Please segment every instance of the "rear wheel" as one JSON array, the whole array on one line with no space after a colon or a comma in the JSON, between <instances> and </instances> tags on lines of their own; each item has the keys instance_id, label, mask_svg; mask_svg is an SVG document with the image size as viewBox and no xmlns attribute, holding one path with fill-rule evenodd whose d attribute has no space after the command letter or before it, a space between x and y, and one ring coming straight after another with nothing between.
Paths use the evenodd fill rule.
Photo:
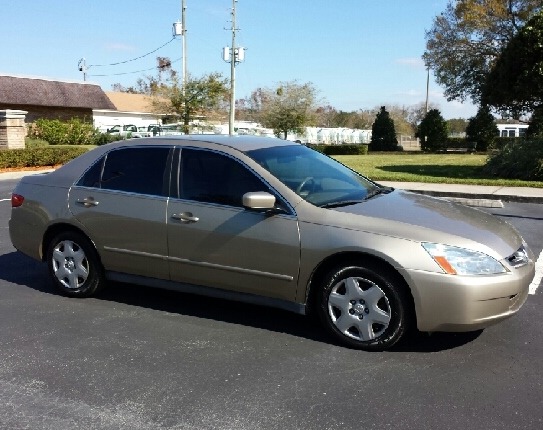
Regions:
<instances>
[{"instance_id":1,"label":"rear wheel","mask_svg":"<svg viewBox=\"0 0 543 430\"><path fill-rule=\"evenodd\" d=\"M403 335L407 330L409 301L403 285L399 283L394 283L378 271L369 268L358 266L335 268L325 277L320 293L318 308L319 317L327 330L334 338L345 345L353 348L371 351L380 351L391 348Z\"/></svg>"},{"instance_id":2,"label":"rear wheel","mask_svg":"<svg viewBox=\"0 0 543 430\"><path fill-rule=\"evenodd\" d=\"M78 297L87 297L93 295L104 286L105 281L103 269L95 249L91 242L83 235L77 232L65 232L59 234L53 238L49 245L47 252L47 262L50 275L57 289L67 296Z\"/></svg>"}]
</instances>

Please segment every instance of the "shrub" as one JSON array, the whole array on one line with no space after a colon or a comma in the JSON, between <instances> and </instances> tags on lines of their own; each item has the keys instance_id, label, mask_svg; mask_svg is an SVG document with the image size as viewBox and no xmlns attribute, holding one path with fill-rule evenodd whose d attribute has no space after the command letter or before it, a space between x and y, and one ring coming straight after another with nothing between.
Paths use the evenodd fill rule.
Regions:
<instances>
[{"instance_id":1,"label":"shrub","mask_svg":"<svg viewBox=\"0 0 543 430\"><path fill-rule=\"evenodd\" d=\"M94 144L98 146L104 145L115 141L122 140L124 139L121 135L117 134L101 133L97 133L94 140Z\"/></svg>"},{"instance_id":2,"label":"shrub","mask_svg":"<svg viewBox=\"0 0 543 430\"><path fill-rule=\"evenodd\" d=\"M48 142L42 139L35 139L27 137L25 139L25 147L28 148L44 147L49 146Z\"/></svg>"},{"instance_id":3,"label":"shrub","mask_svg":"<svg viewBox=\"0 0 543 430\"><path fill-rule=\"evenodd\" d=\"M371 141L369 145L372 151L394 151L398 150L398 142L396 135L394 121L390 116L390 115L383 105L378 113L377 112L376 118L372 126L372 134Z\"/></svg>"},{"instance_id":4,"label":"shrub","mask_svg":"<svg viewBox=\"0 0 543 430\"><path fill-rule=\"evenodd\" d=\"M489 149L493 151L502 149L506 146L510 144L515 144L522 140L520 139L522 138L512 137L497 137L494 141Z\"/></svg>"},{"instance_id":5,"label":"shrub","mask_svg":"<svg viewBox=\"0 0 543 430\"><path fill-rule=\"evenodd\" d=\"M485 173L502 178L541 181L543 181L543 138L527 140L517 139L513 143L508 143L491 155L489 157L483 169Z\"/></svg>"},{"instance_id":6,"label":"shrub","mask_svg":"<svg viewBox=\"0 0 543 430\"><path fill-rule=\"evenodd\" d=\"M478 109L476 116L470 118L466 131L466 136L469 142L473 142L477 151L483 152L488 150L493 144L499 134L499 132L495 122L494 116L492 115L488 106L483 106Z\"/></svg>"},{"instance_id":7,"label":"shrub","mask_svg":"<svg viewBox=\"0 0 543 430\"><path fill-rule=\"evenodd\" d=\"M21 149L4 150L0 151L0 168L16 168L33 167L52 166L64 164L88 151L88 148L78 147L40 147Z\"/></svg>"},{"instance_id":8,"label":"shrub","mask_svg":"<svg viewBox=\"0 0 543 430\"><path fill-rule=\"evenodd\" d=\"M435 109L430 109L417 128L416 137L420 138L421 149L424 151L437 151L446 149L447 140L448 138L448 127L439 110Z\"/></svg>"},{"instance_id":9,"label":"shrub","mask_svg":"<svg viewBox=\"0 0 543 430\"><path fill-rule=\"evenodd\" d=\"M91 123L85 122L78 118L73 118L68 121L61 121L57 119L42 119L37 120L29 126L28 136L37 139L42 139L48 142L52 145L91 145L95 143L96 135L100 133L95 129Z\"/></svg>"},{"instance_id":10,"label":"shrub","mask_svg":"<svg viewBox=\"0 0 543 430\"><path fill-rule=\"evenodd\" d=\"M368 144L347 144L337 145L315 144L309 144L308 146L314 149L327 155L364 155L368 153Z\"/></svg>"}]
</instances>

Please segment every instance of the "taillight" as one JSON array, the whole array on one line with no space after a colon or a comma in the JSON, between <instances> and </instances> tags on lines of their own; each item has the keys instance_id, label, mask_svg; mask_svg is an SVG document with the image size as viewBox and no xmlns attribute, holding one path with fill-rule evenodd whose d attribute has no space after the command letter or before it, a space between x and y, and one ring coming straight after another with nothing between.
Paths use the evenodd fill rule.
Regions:
<instances>
[{"instance_id":1,"label":"taillight","mask_svg":"<svg viewBox=\"0 0 543 430\"><path fill-rule=\"evenodd\" d=\"M11 204L12 208L20 207L22 205L24 201L24 197L21 195L13 193L11 197Z\"/></svg>"}]
</instances>

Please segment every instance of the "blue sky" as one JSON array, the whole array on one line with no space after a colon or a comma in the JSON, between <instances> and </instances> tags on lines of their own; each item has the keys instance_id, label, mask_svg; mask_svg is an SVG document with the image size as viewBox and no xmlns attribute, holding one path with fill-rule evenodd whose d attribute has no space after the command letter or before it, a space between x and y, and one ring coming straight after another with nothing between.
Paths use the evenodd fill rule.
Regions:
<instances>
[{"instance_id":1,"label":"blue sky","mask_svg":"<svg viewBox=\"0 0 543 430\"><path fill-rule=\"evenodd\" d=\"M236 42L247 49L245 61L236 67L236 98L246 97L257 87L273 87L280 81L312 82L326 102L337 109L348 111L386 105L410 106L426 101L426 71L421 59L425 46L424 31L430 28L434 17L445 9L446 0L240 0L236 3L238 32ZM155 71L134 72L154 68L157 54L176 60L182 56L181 40L175 40L153 54L121 65L102 67L96 66L129 60L146 54L169 41L172 36L172 23L181 19L181 0L25 0L5 1L2 8L0 74L43 77L51 79L82 81L84 77L77 67L79 60L84 57L89 67L87 81L98 83L106 92L115 83L131 86L140 77ZM231 43L230 24L232 0L187 0L187 69L194 77L211 72L220 72L229 78L230 66L221 59L221 49ZM430 102L438 106L445 118L471 117L477 109L469 103L447 102L442 95L443 90L430 78ZM180 71L181 60L172 65Z\"/></svg>"}]
</instances>

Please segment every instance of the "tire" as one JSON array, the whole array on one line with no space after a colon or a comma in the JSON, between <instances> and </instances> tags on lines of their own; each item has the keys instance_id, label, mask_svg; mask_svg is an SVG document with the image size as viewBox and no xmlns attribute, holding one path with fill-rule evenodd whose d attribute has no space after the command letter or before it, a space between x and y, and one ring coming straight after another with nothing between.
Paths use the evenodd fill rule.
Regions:
<instances>
[{"instance_id":1,"label":"tire","mask_svg":"<svg viewBox=\"0 0 543 430\"><path fill-rule=\"evenodd\" d=\"M320 320L328 332L340 343L351 348L369 351L382 351L388 349L398 342L407 330L409 318L408 311L410 302L402 284L398 283L394 284L383 275L372 269L359 266L350 266L333 269L324 279L318 300L317 310Z\"/></svg>"},{"instance_id":2,"label":"tire","mask_svg":"<svg viewBox=\"0 0 543 430\"><path fill-rule=\"evenodd\" d=\"M55 286L62 294L72 297L90 297L104 287L105 282L104 271L95 249L91 242L83 234L73 231L61 233L54 237L49 245L46 256L50 276Z\"/></svg>"}]
</instances>

